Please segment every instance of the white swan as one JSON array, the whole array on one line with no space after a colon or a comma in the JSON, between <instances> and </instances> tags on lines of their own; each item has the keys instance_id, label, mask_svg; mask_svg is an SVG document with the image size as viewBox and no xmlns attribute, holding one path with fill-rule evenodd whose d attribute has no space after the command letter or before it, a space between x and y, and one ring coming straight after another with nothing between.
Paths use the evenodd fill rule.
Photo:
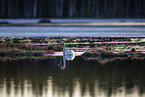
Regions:
<instances>
[{"instance_id":1,"label":"white swan","mask_svg":"<svg viewBox=\"0 0 145 97\"><path fill-rule=\"evenodd\" d=\"M65 52L65 44L62 40L61 43L63 46L63 57L67 60L73 60L75 57L75 52L72 50L66 50Z\"/></svg>"},{"instance_id":2,"label":"white swan","mask_svg":"<svg viewBox=\"0 0 145 97\"><path fill-rule=\"evenodd\" d=\"M65 52L65 44L62 40L60 44L64 45L63 46L63 64L61 60L60 63L58 65L62 71L63 70L64 70L66 66L66 60L73 60L75 57L75 52L72 50L66 50Z\"/></svg>"}]
</instances>

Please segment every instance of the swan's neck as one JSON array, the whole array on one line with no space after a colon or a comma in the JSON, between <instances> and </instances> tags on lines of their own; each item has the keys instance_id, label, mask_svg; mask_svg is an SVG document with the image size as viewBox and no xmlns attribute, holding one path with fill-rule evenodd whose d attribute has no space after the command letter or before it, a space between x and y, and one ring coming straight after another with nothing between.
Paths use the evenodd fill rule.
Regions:
<instances>
[{"instance_id":1,"label":"swan's neck","mask_svg":"<svg viewBox=\"0 0 145 97\"><path fill-rule=\"evenodd\" d=\"M63 44L63 59L64 67L66 65L65 58L65 44Z\"/></svg>"},{"instance_id":2,"label":"swan's neck","mask_svg":"<svg viewBox=\"0 0 145 97\"><path fill-rule=\"evenodd\" d=\"M65 56L65 44L63 44L63 53Z\"/></svg>"}]
</instances>

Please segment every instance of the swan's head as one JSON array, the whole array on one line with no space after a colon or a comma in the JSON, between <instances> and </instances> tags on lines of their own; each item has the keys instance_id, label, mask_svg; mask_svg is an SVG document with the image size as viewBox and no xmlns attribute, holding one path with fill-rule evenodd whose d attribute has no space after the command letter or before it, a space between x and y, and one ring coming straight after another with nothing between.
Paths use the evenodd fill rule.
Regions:
<instances>
[{"instance_id":1,"label":"swan's head","mask_svg":"<svg viewBox=\"0 0 145 97\"><path fill-rule=\"evenodd\" d=\"M62 41L59 43L62 45L64 45L64 42Z\"/></svg>"}]
</instances>

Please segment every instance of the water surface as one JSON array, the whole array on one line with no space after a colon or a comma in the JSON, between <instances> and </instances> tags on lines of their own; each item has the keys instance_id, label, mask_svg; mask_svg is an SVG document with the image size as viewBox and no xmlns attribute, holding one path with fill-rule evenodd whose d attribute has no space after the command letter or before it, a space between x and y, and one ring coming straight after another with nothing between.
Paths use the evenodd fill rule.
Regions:
<instances>
[{"instance_id":1,"label":"water surface","mask_svg":"<svg viewBox=\"0 0 145 97\"><path fill-rule=\"evenodd\" d=\"M115 18L114 19L112 18L107 18L109 19L103 18L104 19L99 18L99 19L94 18L93 20L93 18L91 19L86 18L82 19L81 18L79 19L80 18L76 19L66 19L58 18L54 19L50 18L50 21L53 23L102 23L103 21L103 23L118 22L145 22L145 19L141 18L117 18L119 19ZM0 19L0 23L2 21L6 21L12 23L39 23L37 22L41 19L37 18L39 19L31 19L33 18L29 19L19 18L21 19Z\"/></svg>"},{"instance_id":2,"label":"water surface","mask_svg":"<svg viewBox=\"0 0 145 97\"><path fill-rule=\"evenodd\" d=\"M116 60L108 59L86 59L80 56L76 56L73 60L70 61L66 60L66 67L62 70L58 65L62 59L62 56L53 56L43 59L36 59L30 58L24 59L10 60L12 59L4 60L0 60L0 97L145 97L145 76L144 78L145 71L145 58L139 59L128 58L126 59L114 59ZM119 26L121 27L89 27L91 26L85 27L78 26L68 27L59 27L61 26L54 27L48 26L50 27L43 26L37 27L33 26L13 26L15 27L7 26L0 26L0 36L3 37L64 37L75 37L75 39L63 39L66 43L66 49L73 49L77 51L85 51L84 49L97 51L95 50L99 47L109 50L113 52L118 52L122 51L129 50L134 47L139 51L144 52L144 44L145 38L131 38L129 41L125 40L121 42L114 39L110 40L110 38L103 38L99 40L92 38L95 37L145 37L145 27ZM42 42L37 44L42 44L46 45L51 44L56 44L56 40L48 38L48 40L46 44ZM88 39L84 38L76 38L79 37L92 37ZM75 22L72 20L68 21L64 20L67 22ZM101 41L106 39L111 41ZM20 23L18 20L14 22ZM23 19L21 23L25 23ZM63 22L58 20L55 22ZM110 44L114 44L113 46L108 45ZM78 46L73 48L73 45ZM124 20L120 20L120 21L124 22ZM82 22L87 22L85 21L82 20ZM104 22L109 22L108 20ZM90 20L89 22L94 20ZM34 21L31 22L34 23ZM62 53L59 54L62 55Z\"/></svg>"},{"instance_id":3,"label":"water surface","mask_svg":"<svg viewBox=\"0 0 145 97\"><path fill-rule=\"evenodd\" d=\"M0 36L3 37L145 37L145 27L134 27L130 26L124 27L125 26L117 27L85 27L74 27L76 26L70 27L61 27L63 26L54 27L48 26L50 27L40 26L42 27L22 26L16 26L12 27L12 26L9 27L5 26L1 26L0 29Z\"/></svg>"},{"instance_id":4,"label":"water surface","mask_svg":"<svg viewBox=\"0 0 145 97\"><path fill-rule=\"evenodd\" d=\"M143 74L145 73L145 61L144 59L140 60L132 59L131 58L123 60L118 59L114 61L106 62L108 63L102 64L96 60L87 60L83 58L78 56L74 60L70 61L66 61L67 65L65 69L61 70L58 66L59 61L60 62L61 57L57 57L47 58L42 60L36 59L38 60L32 59L27 59L0 61L0 97L54 97L144 97L145 95L145 78Z\"/></svg>"}]
</instances>

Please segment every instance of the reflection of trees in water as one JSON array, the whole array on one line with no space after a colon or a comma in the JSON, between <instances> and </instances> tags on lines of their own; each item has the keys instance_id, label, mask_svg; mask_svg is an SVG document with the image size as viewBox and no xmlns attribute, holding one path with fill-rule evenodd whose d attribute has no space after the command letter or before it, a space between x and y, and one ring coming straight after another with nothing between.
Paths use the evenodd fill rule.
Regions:
<instances>
[{"instance_id":1,"label":"reflection of trees in water","mask_svg":"<svg viewBox=\"0 0 145 97\"><path fill-rule=\"evenodd\" d=\"M105 64L102 69L103 69L103 73L102 71L100 78L101 77L99 81L99 85L104 85L101 83L104 82L105 82L105 86L104 86L107 90L108 95L111 95L112 92L116 92L117 89L123 86L125 86L126 92L127 93L131 92L131 88L132 89L137 86L137 87L141 94L145 92L144 83L145 79L143 75L145 73L144 69L145 71L145 64L144 66L145 62L144 60L137 60L135 59L131 60L133 59L119 60L119 59L112 62ZM101 88L103 86L99 87ZM107 87L109 88L106 88ZM142 93L141 92L142 90Z\"/></svg>"},{"instance_id":2,"label":"reflection of trees in water","mask_svg":"<svg viewBox=\"0 0 145 97\"><path fill-rule=\"evenodd\" d=\"M145 83L145 76L144 78L145 70L145 60L127 59L123 60L119 60L119 59L112 62L107 63L102 66L100 63L95 60L85 60L80 57L78 57L73 61L71 62L67 61L67 66L65 70L63 71L59 70L57 66L58 62L59 62L59 58L48 59L42 60L31 60L31 59L12 61L6 61L4 62L0 61L0 86L2 86L6 81L6 86L8 94L10 93L11 84L12 80L14 83L16 92L18 92L18 87L20 84L21 90L22 91L24 91L25 82L27 79L28 83L28 84L32 85L33 93L37 95L42 95L44 91L43 92L43 88L48 86L48 80L51 76L52 82L53 92L54 94L58 93L63 95L66 91L70 91L69 92L70 97L72 97L73 94L75 90L74 89L76 85L77 80L78 81L80 85L81 95L85 95L86 91L90 91L89 92L92 97L95 95L99 95L94 92L103 91L107 93L106 95L110 96L113 94L117 94L118 90L123 91L119 88L124 87L125 87L126 91L125 90L126 94L133 92L133 88L136 87L139 91L140 95L144 93L145 91L145 87L144 89ZM46 92L49 88L44 88ZM96 87L100 88L96 91Z\"/></svg>"}]
</instances>

